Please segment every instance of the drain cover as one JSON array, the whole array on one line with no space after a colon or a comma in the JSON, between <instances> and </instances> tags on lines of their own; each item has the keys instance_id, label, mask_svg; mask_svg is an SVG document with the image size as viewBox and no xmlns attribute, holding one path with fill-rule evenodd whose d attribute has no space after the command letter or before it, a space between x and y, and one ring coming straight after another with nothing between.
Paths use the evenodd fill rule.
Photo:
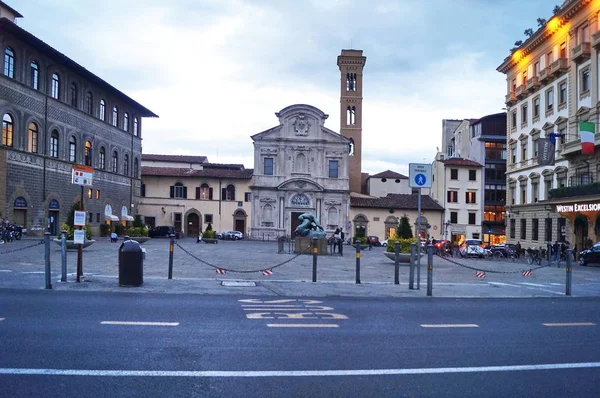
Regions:
<instances>
[{"instance_id":1,"label":"drain cover","mask_svg":"<svg viewBox=\"0 0 600 398\"><path fill-rule=\"evenodd\" d=\"M256 283L255 282L245 281L222 281L222 286L235 287L255 287Z\"/></svg>"}]
</instances>

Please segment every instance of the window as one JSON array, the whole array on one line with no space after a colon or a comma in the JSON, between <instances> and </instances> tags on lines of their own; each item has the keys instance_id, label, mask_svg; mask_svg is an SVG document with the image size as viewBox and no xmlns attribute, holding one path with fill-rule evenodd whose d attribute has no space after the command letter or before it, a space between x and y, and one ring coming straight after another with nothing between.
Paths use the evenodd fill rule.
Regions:
<instances>
[{"instance_id":1,"label":"window","mask_svg":"<svg viewBox=\"0 0 600 398\"><path fill-rule=\"evenodd\" d=\"M273 163L273 158L264 158L264 175L272 175L274 174Z\"/></svg>"},{"instance_id":2,"label":"window","mask_svg":"<svg viewBox=\"0 0 600 398\"><path fill-rule=\"evenodd\" d=\"M93 221L93 213L91 212L86 213L88 214L88 223L92 223Z\"/></svg>"},{"instance_id":3,"label":"window","mask_svg":"<svg viewBox=\"0 0 600 398\"><path fill-rule=\"evenodd\" d=\"M70 86L70 90L71 106L76 107L78 106L78 89L76 83L72 82Z\"/></svg>"},{"instance_id":4,"label":"window","mask_svg":"<svg viewBox=\"0 0 600 398\"><path fill-rule=\"evenodd\" d=\"M450 222L453 224L457 224L458 212L450 212Z\"/></svg>"},{"instance_id":5,"label":"window","mask_svg":"<svg viewBox=\"0 0 600 398\"><path fill-rule=\"evenodd\" d=\"M51 133L50 142L50 149L49 153L50 157L57 158L58 158L59 140L59 135L57 130L55 130Z\"/></svg>"},{"instance_id":6,"label":"window","mask_svg":"<svg viewBox=\"0 0 600 398\"><path fill-rule=\"evenodd\" d=\"M582 93L588 92L590 88L590 69L587 69L582 72L581 77L581 89Z\"/></svg>"},{"instance_id":7,"label":"window","mask_svg":"<svg viewBox=\"0 0 600 398\"><path fill-rule=\"evenodd\" d=\"M30 64L30 69L31 87L36 90L40 89L39 88L39 67L37 63L38 62L32 61Z\"/></svg>"},{"instance_id":8,"label":"window","mask_svg":"<svg viewBox=\"0 0 600 398\"><path fill-rule=\"evenodd\" d=\"M469 181L476 181L476 170L469 170Z\"/></svg>"},{"instance_id":9,"label":"window","mask_svg":"<svg viewBox=\"0 0 600 398\"><path fill-rule=\"evenodd\" d=\"M476 213L469 213L468 216L468 224L471 225L475 225L476 223Z\"/></svg>"},{"instance_id":10,"label":"window","mask_svg":"<svg viewBox=\"0 0 600 398\"><path fill-rule=\"evenodd\" d=\"M103 147L101 147L99 151L99 162L98 166L100 170L105 170L106 164L106 157L105 148Z\"/></svg>"},{"instance_id":11,"label":"window","mask_svg":"<svg viewBox=\"0 0 600 398\"><path fill-rule=\"evenodd\" d=\"M509 225L510 233L510 237L511 239L515 239L516 233L516 224L515 219L511 219L510 222L510 227Z\"/></svg>"},{"instance_id":12,"label":"window","mask_svg":"<svg viewBox=\"0 0 600 398\"><path fill-rule=\"evenodd\" d=\"M138 119L136 116L133 121L133 133L135 136L139 136L139 130Z\"/></svg>"},{"instance_id":13,"label":"window","mask_svg":"<svg viewBox=\"0 0 600 398\"><path fill-rule=\"evenodd\" d=\"M211 214L205 214L204 219L205 217L205 223L213 223L213 215Z\"/></svg>"},{"instance_id":14,"label":"window","mask_svg":"<svg viewBox=\"0 0 600 398\"><path fill-rule=\"evenodd\" d=\"M580 43L587 42L591 41L590 40L589 29L589 25L586 25L581 28L581 32Z\"/></svg>"},{"instance_id":15,"label":"window","mask_svg":"<svg viewBox=\"0 0 600 398\"><path fill-rule=\"evenodd\" d=\"M112 115L112 124L113 126L118 127L118 122L119 112L117 106L113 106Z\"/></svg>"},{"instance_id":16,"label":"window","mask_svg":"<svg viewBox=\"0 0 600 398\"><path fill-rule=\"evenodd\" d=\"M456 191L447 191L447 202L450 203L457 203L458 201L458 192Z\"/></svg>"},{"instance_id":17,"label":"window","mask_svg":"<svg viewBox=\"0 0 600 398\"><path fill-rule=\"evenodd\" d=\"M198 188L197 192L196 199L205 200L210 200L212 199L211 190L208 184L204 183Z\"/></svg>"},{"instance_id":18,"label":"window","mask_svg":"<svg viewBox=\"0 0 600 398\"><path fill-rule=\"evenodd\" d=\"M549 180L545 180L545 199L548 200L549 198L549 193L552 188L553 190L553 183L552 179L547 179Z\"/></svg>"},{"instance_id":19,"label":"window","mask_svg":"<svg viewBox=\"0 0 600 398\"><path fill-rule=\"evenodd\" d=\"M533 117L536 118L540 116L540 99L541 98L537 97L533 100Z\"/></svg>"},{"instance_id":20,"label":"window","mask_svg":"<svg viewBox=\"0 0 600 398\"><path fill-rule=\"evenodd\" d=\"M546 218L545 221L545 241L550 242L552 241L552 232L553 222L552 218Z\"/></svg>"},{"instance_id":21,"label":"window","mask_svg":"<svg viewBox=\"0 0 600 398\"><path fill-rule=\"evenodd\" d=\"M118 171L118 155L117 151L114 151L112 157L112 171L113 173L117 173Z\"/></svg>"},{"instance_id":22,"label":"window","mask_svg":"<svg viewBox=\"0 0 600 398\"><path fill-rule=\"evenodd\" d=\"M533 203L538 202L538 200L539 188L538 190L539 184L536 182L532 182L531 184Z\"/></svg>"},{"instance_id":23,"label":"window","mask_svg":"<svg viewBox=\"0 0 600 398\"><path fill-rule=\"evenodd\" d=\"M129 115L126 111L124 114L123 127L123 128L125 131L129 131Z\"/></svg>"},{"instance_id":24,"label":"window","mask_svg":"<svg viewBox=\"0 0 600 398\"><path fill-rule=\"evenodd\" d=\"M76 138L72 136L71 136L69 140L69 161L73 163L76 161Z\"/></svg>"},{"instance_id":25,"label":"window","mask_svg":"<svg viewBox=\"0 0 600 398\"><path fill-rule=\"evenodd\" d=\"M567 180L566 176L558 176L557 179L558 187L560 187L561 188L566 186L567 184Z\"/></svg>"},{"instance_id":26,"label":"window","mask_svg":"<svg viewBox=\"0 0 600 398\"><path fill-rule=\"evenodd\" d=\"M450 179L453 180L458 180L458 169L450 169Z\"/></svg>"},{"instance_id":27,"label":"window","mask_svg":"<svg viewBox=\"0 0 600 398\"><path fill-rule=\"evenodd\" d=\"M347 125L355 125L356 121L355 117L356 115L356 108L353 106L348 106L347 109Z\"/></svg>"},{"instance_id":28,"label":"window","mask_svg":"<svg viewBox=\"0 0 600 398\"><path fill-rule=\"evenodd\" d=\"M522 141L521 145L522 149L521 157L521 161L525 161L528 159L527 156L527 143L526 141Z\"/></svg>"},{"instance_id":29,"label":"window","mask_svg":"<svg viewBox=\"0 0 600 398\"><path fill-rule=\"evenodd\" d=\"M15 61L14 52L9 46L5 51L4 66L4 75L10 78L14 78L14 65Z\"/></svg>"},{"instance_id":30,"label":"window","mask_svg":"<svg viewBox=\"0 0 600 398\"><path fill-rule=\"evenodd\" d=\"M539 76L540 72L540 64L541 63L537 62L534 65L534 76Z\"/></svg>"},{"instance_id":31,"label":"window","mask_svg":"<svg viewBox=\"0 0 600 398\"><path fill-rule=\"evenodd\" d=\"M3 116L2 137L2 145L12 147L13 145L13 120L12 115L6 114Z\"/></svg>"},{"instance_id":32,"label":"window","mask_svg":"<svg viewBox=\"0 0 600 398\"><path fill-rule=\"evenodd\" d=\"M532 143L533 149L533 158L537 160L538 153L539 147L539 139L533 139Z\"/></svg>"},{"instance_id":33,"label":"window","mask_svg":"<svg viewBox=\"0 0 600 398\"><path fill-rule=\"evenodd\" d=\"M100 213L96 213L96 222L99 223L100 223Z\"/></svg>"},{"instance_id":34,"label":"window","mask_svg":"<svg viewBox=\"0 0 600 398\"><path fill-rule=\"evenodd\" d=\"M129 155L127 154L124 155L123 168L123 174L127 176L128 174L129 176Z\"/></svg>"},{"instance_id":35,"label":"window","mask_svg":"<svg viewBox=\"0 0 600 398\"><path fill-rule=\"evenodd\" d=\"M524 103L521 108L521 114L522 118L521 122L522 124L526 124L528 120L528 104L526 103Z\"/></svg>"},{"instance_id":36,"label":"window","mask_svg":"<svg viewBox=\"0 0 600 398\"><path fill-rule=\"evenodd\" d=\"M547 55L547 66L549 66L554 62L553 51L550 51Z\"/></svg>"},{"instance_id":37,"label":"window","mask_svg":"<svg viewBox=\"0 0 600 398\"><path fill-rule=\"evenodd\" d=\"M567 99L567 87L566 82L564 82L559 85L559 104L563 104L566 103Z\"/></svg>"},{"instance_id":38,"label":"window","mask_svg":"<svg viewBox=\"0 0 600 398\"><path fill-rule=\"evenodd\" d=\"M86 95L86 112L91 115L93 114L93 96L91 92L89 90Z\"/></svg>"},{"instance_id":39,"label":"window","mask_svg":"<svg viewBox=\"0 0 600 398\"><path fill-rule=\"evenodd\" d=\"M251 192L245 192L244 197L244 201L246 202L250 202L251 200Z\"/></svg>"},{"instance_id":40,"label":"window","mask_svg":"<svg viewBox=\"0 0 600 398\"><path fill-rule=\"evenodd\" d=\"M28 151L33 153L37 153L38 151L38 128L37 124L33 122L29 124L28 133Z\"/></svg>"},{"instance_id":41,"label":"window","mask_svg":"<svg viewBox=\"0 0 600 398\"><path fill-rule=\"evenodd\" d=\"M329 178L338 178L338 161L336 160L329 160Z\"/></svg>"},{"instance_id":42,"label":"window","mask_svg":"<svg viewBox=\"0 0 600 398\"><path fill-rule=\"evenodd\" d=\"M134 159L134 164L133 177L135 178L139 178L139 162L137 158Z\"/></svg>"},{"instance_id":43,"label":"window","mask_svg":"<svg viewBox=\"0 0 600 398\"><path fill-rule=\"evenodd\" d=\"M85 165L89 166L93 166L93 160L92 145L90 141L86 141L85 146L85 151L84 155L85 161Z\"/></svg>"},{"instance_id":44,"label":"window","mask_svg":"<svg viewBox=\"0 0 600 398\"><path fill-rule=\"evenodd\" d=\"M513 78L511 84L511 91L513 94L516 90L516 80L517 79Z\"/></svg>"},{"instance_id":45,"label":"window","mask_svg":"<svg viewBox=\"0 0 600 398\"><path fill-rule=\"evenodd\" d=\"M522 218L521 221L520 239L525 240L526 240L526 234L527 224L526 219Z\"/></svg>"},{"instance_id":46,"label":"window","mask_svg":"<svg viewBox=\"0 0 600 398\"><path fill-rule=\"evenodd\" d=\"M170 187L170 197L173 198L177 198L182 199L187 198L187 188L183 184L178 182L173 186Z\"/></svg>"},{"instance_id":47,"label":"window","mask_svg":"<svg viewBox=\"0 0 600 398\"><path fill-rule=\"evenodd\" d=\"M140 188L140 196L145 197L146 195L146 185L143 183L141 183Z\"/></svg>"},{"instance_id":48,"label":"window","mask_svg":"<svg viewBox=\"0 0 600 398\"><path fill-rule=\"evenodd\" d=\"M354 73L347 73L347 82L346 87L347 91L356 91L356 74Z\"/></svg>"},{"instance_id":49,"label":"window","mask_svg":"<svg viewBox=\"0 0 600 398\"><path fill-rule=\"evenodd\" d=\"M513 111L511 114L511 127L512 129L516 129L517 125L517 115L516 111Z\"/></svg>"},{"instance_id":50,"label":"window","mask_svg":"<svg viewBox=\"0 0 600 398\"><path fill-rule=\"evenodd\" d=\"M523 185L521 187L521 204L526 204L527 202L527 194L526 187L527 186Z\"/></svg>"},{"instance_id":51,"label":"window","mask_svg":"<svg viewBox=\"0 0 600 398\"><path fill-rule=\"evenodd\" d=\"M566 42L562 42L560 46L559 58L565 58L567 57L566 50Z\"/></svg>"},{"instance_id":52,"label":"window","mask_svg":"<svg viewBox=\"0 0 600 398\"><path fill-rule=\"evenodd\" d=\"M516 149L517 148L513 147L511 149L511 161L514 165L516 162Z\"/></svg>"},{"instance_id":53,"label":"window","mask_svg":"<svg viewBox=\"0 0 600 398\"><path fill-rule=\"evenodd\" d=\"M104 121L106 121L106 107L105 102L102 98L100 101L99 108L99 118Z\"/></svg>"},{"instance_id":54,"label":"window","mask_svg":"<svg viewBox=\"0 0 600 398\"><path fill-rule=\"evenodd\" d=\"M566 240L566 218L561 217L557 219L557 240L561 242Z\"/></svg>"},{"instance_id":55,"label":"window","mask_svg":"<svg viewBox=\"0 0 600 398\"><path fill-rule=\"evenodd\" d=\"M476 192L470 191L466 192L465 193L465 203L470 204L475 204L476 202Z\"/></svg>"},{"instance_id":56,"label":"window","mask_svg":"<svg viewBox=\"0 0 600 398\"><path fill-rule=\"evenodd\" d=\"M222 196L222 200L229 201L235 201L235 189L234 185L230 184L225 188L223 188Z\"/></svg>"},{"instance_id":57,"label":"window","mask_svg":"<svg viewBox=\"0 0 600 398\"><path fill-rule=\"evenodd\" d=\"M539 232L539 220L537 219L532 219L532 239L533 241L537 241L538 240Z\"/></svg>"},{"instance_id":58,"label":"window","mask_svg":"<svg viewBox=\"0 0 600 398\"><path fill-rule=\"evenodd\" d=\"M87 195L89 199L92 199L93 197L93 190L94 189L90 188L88 190L88 195Z\"/></svg>"},{"instance_id":59,"label":"window","mask_svg":"<svg viewBox=\"0 0 600 398\"><path fill-rule=\"evenodd\" d=\"M553 102L554 98L553 89L549 89L551 90L546 91L546 107L547 111L549 111L553 109Z\"/></svg>"},{"instance_id":60,"label":"window","mask_svg":"<svg viewBox=\"0 0 600 398\"><path fill-rule=\"evenodd\" d=\"M51 97L55 99L59 99L59 91L60 79L58 75L59 74L54 73L52 74L51 87Z\"/></svg>"}]
</instances>

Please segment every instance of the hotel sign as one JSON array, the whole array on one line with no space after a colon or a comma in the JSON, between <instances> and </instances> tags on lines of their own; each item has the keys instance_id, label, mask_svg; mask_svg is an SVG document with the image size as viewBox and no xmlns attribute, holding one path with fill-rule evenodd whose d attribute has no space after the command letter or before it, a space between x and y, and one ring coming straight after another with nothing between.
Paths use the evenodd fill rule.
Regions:
<instances>
[{"instance_id":1,"label":"hotel sign","mask_svg":"<svg viewBox=\"0 0 600 398\"><path fill-rule=\"evenodd\" d=\"M571 205L556 205L557 212L562 213L584 212L593 211L600 211L600 203L584 204L580 204L576 203Z\"/></svg>"}]
</instances>

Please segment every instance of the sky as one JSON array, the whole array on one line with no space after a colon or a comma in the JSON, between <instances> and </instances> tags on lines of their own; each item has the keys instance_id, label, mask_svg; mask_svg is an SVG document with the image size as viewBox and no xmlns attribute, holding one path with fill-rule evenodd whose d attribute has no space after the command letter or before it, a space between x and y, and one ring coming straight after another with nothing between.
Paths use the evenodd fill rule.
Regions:
<instances>
[{"instance_id":1,"label":"sky","mask_svg":"<svg viewBox=\"0 0 600 398\"><path fill-rule=\"evenodd\" d=\"M496 71L517 40L525 40L524 29L535 29L537 17L549 18L555 3L541 0L241 0L3 0L23 15L19 25L157 114L160 118L145 118L142 123L143 153L207 156L210 162L243 164L253 169L253 146L250 136L279 125L275 113L290 105L300 103L313 105L329 115L324 126L338 133L340 129L340 73L336 63L342 49L361 49L367 58L363 79L363 172L374 174L388 169L408 175L408 163L430 163L441 145L442 119L476 118L503 111L506 88L505 76Z\"/></svg>"}]
</instances>

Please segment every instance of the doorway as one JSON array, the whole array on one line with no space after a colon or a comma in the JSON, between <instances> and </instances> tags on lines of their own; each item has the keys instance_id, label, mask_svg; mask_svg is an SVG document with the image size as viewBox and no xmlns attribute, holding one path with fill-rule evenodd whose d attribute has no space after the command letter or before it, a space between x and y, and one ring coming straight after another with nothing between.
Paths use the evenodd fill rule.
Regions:
<instances>
[{"instance_id":1,"label":"doorway","mask_svg":"<svg viewBox=\"0 0 600 398\"><path fill-rule=\"evenodd\" d=\"M247 216L244 210L240 209L239 209L237 210L236 210L233 216L234 216L234 230L237 231L241 232L246 235L246 218Z\"/></svg>"},{"instance_id":2,"label":"doorway","mask_svg":"<svg viewBox=\"0 0 600 398\"><path fill-rule=\"evenodd\" d=\"M48 213L48 232L50 232L51 236L57 236L58 234L59 212L54 210L50 210Z\"/></svg>"},{"instance_id":3,"label":"doorway","mask_svg":"<svg viewBox=\"0 0 600 398\"><path fill-rule=\"evenodd\" d=\"M190 236L198 236L200 232L201 229L200 224L200 217L195 213L190 213L187 217L187 235Z\"/></svg>"},{"instance_id":4,"label":"doorway","mask_svg":"<svg viewBox=\"0 0 600 398\"><path fill-rule=\"evenodd\" d=\"M304 212L292 212L291 215L291 227L290 236L293 237L294 237L294 233L296 229L302 222L297 218Z\"/></svg>"},{"instance_id":5,"label":"doorway","mask_svg":"<svg viewBox=\"0 0 600 398\"><path fill-rule=\"evenodd\" d=\"M575 242L574 243L577 250L582 250L586 245L588 237L588 226L587 219L581 215L577 215L574 221Z\"/></svg>"}]
</instances>

